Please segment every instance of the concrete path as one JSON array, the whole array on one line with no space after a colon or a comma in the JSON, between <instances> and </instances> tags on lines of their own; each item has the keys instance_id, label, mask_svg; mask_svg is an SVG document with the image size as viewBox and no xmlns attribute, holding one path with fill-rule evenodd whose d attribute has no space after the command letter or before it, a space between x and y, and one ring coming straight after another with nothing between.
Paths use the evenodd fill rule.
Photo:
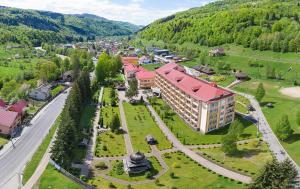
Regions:
<instances>
[{"instance_id":1,"label":"concrete path","mask_svg":"<svg viewBox=\"0 0 300 189\"><path fill-rule=\"evenodd\" d=\"M132 154L134 152L131 141L128 130L127 125L126 118L123 106L123 101L127 99L125 98L124 94L121 94L121 92L118 92L119 100L119 107L121 120L122 126L123 132L124 130L124 136L123 134L125 142L125 143L127 154L128 155Z\"/></svg>"},{"instance_id":2,"label":"concrete path","mask_svg":"<svg viewBox=\"0 0 300 189\"><path fill-rule=\"evenodd\" d=\"M96 146L97 134L98 123L100 118L101 108L100 102L102 102L103 95L104 89L105 88L101 87L97 105L96 109L96 113L95 118L93 124L93 133L92 137L89 142L87 149L86 158L85 156L84 162L81 167L81 170L80 175L84 175L87 178L89 176L90 166L92 164L95 150Z\"/></svg>"},{"instance_id":3,"label":"concrete path","mask_svg":"<svg viewBox=\"0 0 300 189\"><path fill-rule=\"evenodd\" d=\"M263 136L263 140L267 142L271 151L272 151L274 155L279 161L283 161L286 159L290 159L294 164L297 168L300 176L300 169L298 165L293 160L289 155L280 142L274 133L266 119L261 109L260 105L257 101L254 96L234 91L232 92L234 92L249 99L251 104L255 109L257 111L255 111L251 114L251 118L252 120L256 120L256 124L258 128L258 129Z\"/></svg>"},{"instance_id":4,"label":"concrete path","mask_svg":"<svg viewBox=\"0 0 300 189\"><path fill-rule=\"evenodd\" d=\"M164 123L160 118L151 105L147 102L146 101L146 105L149 110L154 117L158 125L162 131L172 143L174 147L180 149L178 150L182 152L185 154L193 160L205 167L219 174L235 180L240 181L244 183L250 183L251 181L251 177L226 169L198 155L198 154L182 144L174 135Z\"/></svg>"}]
</instances>

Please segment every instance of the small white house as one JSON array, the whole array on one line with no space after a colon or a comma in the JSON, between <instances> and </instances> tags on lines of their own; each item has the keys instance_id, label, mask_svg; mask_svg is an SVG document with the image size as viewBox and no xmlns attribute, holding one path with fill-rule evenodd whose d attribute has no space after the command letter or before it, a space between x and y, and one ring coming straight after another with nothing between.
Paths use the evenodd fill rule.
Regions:
<instances>
[{"instance_id":1,"label":"small white house","mask_svg":"<svg viewBox=\"0 0 300 189\"><path fill-rule=\"evenodd\" d=\"M51 85L42 85L37 88L31 91L30 95L29 93L30 98L34 99L35 100L45 101L46 100L49 98L50 98L51 94Z\"/></svg>"}]
</instances>

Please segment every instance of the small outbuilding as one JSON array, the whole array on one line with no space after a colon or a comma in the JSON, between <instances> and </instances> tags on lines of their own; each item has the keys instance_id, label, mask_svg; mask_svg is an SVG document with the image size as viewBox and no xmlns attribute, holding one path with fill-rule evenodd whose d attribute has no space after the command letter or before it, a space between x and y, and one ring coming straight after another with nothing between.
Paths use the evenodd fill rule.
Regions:
<instances>
[{"instance_id":1,"label":"small outbuilding","mask_svg":"<svg viewBox=\"0 0 300 189\"><path fill-rule=\"evenodd\" d=\"M151 169L151 164L149 160L147 160L146 156L142 153L141 152L137 152L137 153L132 154L124 159L123 160L124 171L128 174L136 174L140 173L145 172Z\"/></svg>"},{"instance_id":2,"label":"small outbuilding","mask_svg":"<svg viewBox=\"0 0 300 189\"><path fill-rule=\"evenodd\" d=\"M149 145L155 145L157 142L155 138L151 135L147 135L145 139Z\"/></svg>"},{"instance_id":3,"label":"small outbuilding","mask_svg":"<svg viewBox=\"0 0 300 189\"><path fill-rule=\"evenodd\" d=\"M236 79L241 80L248 80L249 78L249 77L246 73L242 72L236 72L235 75Z\"/></svg>"}]
</instances>

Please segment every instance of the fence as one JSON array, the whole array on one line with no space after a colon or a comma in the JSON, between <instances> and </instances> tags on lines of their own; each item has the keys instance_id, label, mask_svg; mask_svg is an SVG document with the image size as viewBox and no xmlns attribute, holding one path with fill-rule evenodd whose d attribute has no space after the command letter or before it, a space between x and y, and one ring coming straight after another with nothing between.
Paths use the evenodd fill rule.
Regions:
<instances>
[{"instance_id":1,"label":"fence","mask_svg":"<svg viewBox=\"0 0 300 189\"><path fill-rule=\"evenodd\" d=\"M51 159L50 159L49 163L51 164L59 171L64 175L70 179L77 183L86 189L96 189L95 187L88 184L78 178L70 173L64 169L59 165Z\"/></svg>"}]
</instances>

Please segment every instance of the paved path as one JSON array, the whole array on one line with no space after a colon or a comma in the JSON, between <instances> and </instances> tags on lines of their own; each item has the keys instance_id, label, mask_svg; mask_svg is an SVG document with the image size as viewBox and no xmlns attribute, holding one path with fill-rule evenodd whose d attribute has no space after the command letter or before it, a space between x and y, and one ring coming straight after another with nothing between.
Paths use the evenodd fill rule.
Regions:
<instances>
[{"instance_id":1,"label":"paved path","mask_svg":"<svg viewBox=\"0 0 300 189\"><path fill-rule=\"evenodd\" d=\"M133 153L134 152L131 141L128 130L126 120L126 118L123 106L123 100L125 100L127 99L123 96L125 95L120 92L118 92L119 100L119 107L121 120L122 126L122 128L124 132L124 137L127 153L127 155L129 155Z\"/></svg>"},{"instance_id":2,"label":"paved path","mask_svg":"<svg viewBox=\"0 0 300 189\"><path fill-rule=\"evenodd\" d=\"M31 122L30 130L22 135L18 141L14 143L15 148L13 148L8 151L0 157L0 188L7 189L15 189L19 187L21 182L20 177L21 172L26 163L30 160L32 156L42 142L45 137L48 133L51 127L59 115L62 110L64 106L65 101L69 93L62 93L40 111Z\"/></svg>"},{"instance_id":3,"label":"paved path","mask_svg":"<svg viewBox=\"0 0 300 189\"><path fill-rule=\"evenodd\" d=\"M89 142L87 149L86 157L85 157L83 165L81 166L81 170L80 174L85 176L87 178L89 175L90 166L92 163L96 146L98 124L100 117L101 110L101 106L99 102L102 102L103 93L104 89L102 86L100 92L96 109L96 113L95 118L93 124L93 134L91 139Z\"/></svg>"},{"instance_id":4,"label":"paved path","mask_svg":"<svg viewBox=\"0 0 300 189\"><path fill-rule=\"evenodd\" d=\"M181 151L193 160L205 167L219 174L227 177L232 179L240 181L244 183L250 183L251 181L251 177L244 175L238 173L224 168L198 155L198 154L182 144L173 134L160 118L153 108L149 103L146 103L146 105L155 119L158 124L158 125L162 131L172 143L174 147L178 148Z\"/></svg>"},{"instance_id":5,"label":"paved path","mask_svg":"<svg viewBox=\"0 0 300 189\"><path fill-rule=\"evenodd\" d=\"M298 171L300 175L300 169L299 167L293 160L286 151L272 130L263 113L259 104L255 98L254 96L234 91L232 91L243 96L250 100L251 105L257 110L252 113L252 117L250 119L258 121L256 123L258 130L262 133L263 137L263 140L267 142L271 151L272 151L276 158L280 161L282 161L288 158L289 159L294 163L298 170Z\"/></svg>"}]
</instances>

